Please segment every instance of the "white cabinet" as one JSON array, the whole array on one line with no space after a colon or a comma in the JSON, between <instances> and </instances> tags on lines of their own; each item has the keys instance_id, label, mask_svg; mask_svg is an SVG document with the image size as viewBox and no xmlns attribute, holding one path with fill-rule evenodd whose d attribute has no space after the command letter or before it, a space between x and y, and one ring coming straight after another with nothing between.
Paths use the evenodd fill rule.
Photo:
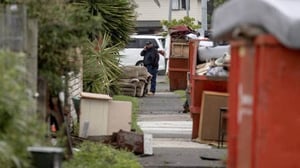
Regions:
<instances>
[{"instance_id":1,"label":"white cabinet","mask_svg":"<svg viewBox=\"0 0 300 168\"><path fill-rule=\"evenodd\" d=\"M118 132L121 129L125 131L130 131L131 125L131 118L132 106L131 102L121 101L113 101L111 97L107 95L90 93L82 92L80 102L80 125L79 136L82 137L95 136L110 135L114 132Z\"/></svg>"},{"instance_id":2,"label":"white cabinet","mask_svg":"<svg viewBox=\"0 0 300 168\"><path fill-rule=\"evenodd\" d=\"M81 92L80 113L81 111L80 118L80 127L79 136L83 137L85 134L88 136L92 136L107 135L108 123L109 102L112 98L110 96L106 95L90 93L87 93L83 92L82 94ZM88 123L87 133L85 133L84 132L84 123Z\"/></svg>"}]
</instances>

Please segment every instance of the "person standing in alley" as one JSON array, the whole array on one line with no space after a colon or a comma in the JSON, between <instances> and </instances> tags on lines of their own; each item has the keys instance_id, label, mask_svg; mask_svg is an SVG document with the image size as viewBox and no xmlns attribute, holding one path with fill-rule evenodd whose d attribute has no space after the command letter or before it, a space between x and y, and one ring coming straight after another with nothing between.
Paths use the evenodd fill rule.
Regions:
<instances>
[{"instance_id":1,"label":"person standing in alley","mask_svg":"<svg viewBox=\"0 0 300 168\"><path fill-rule=\"evenodd\" d=\"M152 42L151 41L147 41L145 45L143 50L141 51L140 55L144 57L143 61L144 65L147 69L150 74L152 75L150 89L150 95L154 95L156 90L156 80L158 71L159 61L159 54L158 50L154 47Z\"/></svg>"}]
</instances>

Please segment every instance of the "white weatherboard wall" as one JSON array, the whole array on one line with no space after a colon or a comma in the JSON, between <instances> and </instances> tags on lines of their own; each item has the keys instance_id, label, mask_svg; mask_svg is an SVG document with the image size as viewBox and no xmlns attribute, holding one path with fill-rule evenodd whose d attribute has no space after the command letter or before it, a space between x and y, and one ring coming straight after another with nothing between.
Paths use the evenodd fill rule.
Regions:
<instances>
[{"instance_id":1,"label":"white weatherboard wall","mask_svg":"<svg viewBox=\"0 0 300 168\"><path fill-rule=\"evenodd\" d=\"M80 129L79 136L84 135L83 132L84 123L89 121L89 128L88 126L87 136L94 136L107 135L108 131L108 120L109 106L109 102L112 98L107 95L88 93L81 93L81 98L80 107L81 111L80 122Z\"/></svg>"},{"instance_id":2,"label":"white weatherboard wall","mask_svg":"<svg viewBox=\"0 0 300 168\"><path fill-rule=\"evenodd\" d=\"M76 112L72 99L74 97L80 97L80 93L82 92L82 73L74 74L74 72L71 72L67 75L69 75L68 88L68 92L69 96L68 99L68 103L70 106L70 110L72 118L75 119L77 118Z\"/></svg>"},{"instance_id":3,"label":"white weatherboard wall","mask_svg":"<svg viewBox=\"0 0 300 168\"><path fill-rule=\"evenodd\" d=\"M160 8L155 4L153 0L135 0L138 6L136 10L137 14L137 20L139 21L143 21L164 20L168 20L169 12L169 0L159 0L160 4ZM201 1L199 0L190 0L190 7L189 16L195 18L197 22L198 21L201 21ZM185 15L186 17L186 10L173 10L172 13L172 19L182 19Z\"/></svg>"}]
</instances>

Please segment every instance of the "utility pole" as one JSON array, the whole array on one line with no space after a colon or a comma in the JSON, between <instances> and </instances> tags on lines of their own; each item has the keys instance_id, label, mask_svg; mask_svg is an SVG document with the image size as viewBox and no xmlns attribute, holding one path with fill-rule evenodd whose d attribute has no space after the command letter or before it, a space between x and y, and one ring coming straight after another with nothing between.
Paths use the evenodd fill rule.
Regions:
<instances>
[{"instance_id":1,"label":"utility pole","mask_svg":"<svg viewBox=\"0 0 300 168\"><path fill-rule=\"evenodd\" d=\"M169 12L168 21L171 21L172 19L172 0L169 0Z\"/></svg>"},{"instance_id":2,"label":"utility pole","mask_svg":"<svg viewBox=\"0 0 300 168\"><path fill-rule=\"evenodd\" d=\"M207 29L207 0L201 0L202 12L201 29L202 30L201 35L205 36L204 35L204 34Z\"/></svg>"},{"instance_id":3,"label":"utility pole","mask_svg":"<svg viewBox=\"0 0 300 168\"><path fill-rule=\"evenodd\" d=\"M186 11L188 18L189 16L190 4L190 0L187 0L185 1L186 3L185 7L186 5Z\"/></svg>"}]
</instances>

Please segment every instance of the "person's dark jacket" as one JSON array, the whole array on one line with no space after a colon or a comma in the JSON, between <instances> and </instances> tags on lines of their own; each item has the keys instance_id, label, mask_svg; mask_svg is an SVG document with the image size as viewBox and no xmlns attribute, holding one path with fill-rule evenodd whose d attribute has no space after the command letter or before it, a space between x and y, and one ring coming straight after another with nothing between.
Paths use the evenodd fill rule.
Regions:
<instances>
[{"instance_id":1,"label":"person's dark jacket","mask_svg":"<svg viewBox=\"0 0 300 168\"><path fill-rule=\"evenodd\" d=\"M157 49L154 47L150 48L147 48L149 49L143 50L141 51L140 55L144 57L143 62L145 66L152 65L154 67L158 67L159 65L159 55Z\"/></svg>"}]
</instances>

